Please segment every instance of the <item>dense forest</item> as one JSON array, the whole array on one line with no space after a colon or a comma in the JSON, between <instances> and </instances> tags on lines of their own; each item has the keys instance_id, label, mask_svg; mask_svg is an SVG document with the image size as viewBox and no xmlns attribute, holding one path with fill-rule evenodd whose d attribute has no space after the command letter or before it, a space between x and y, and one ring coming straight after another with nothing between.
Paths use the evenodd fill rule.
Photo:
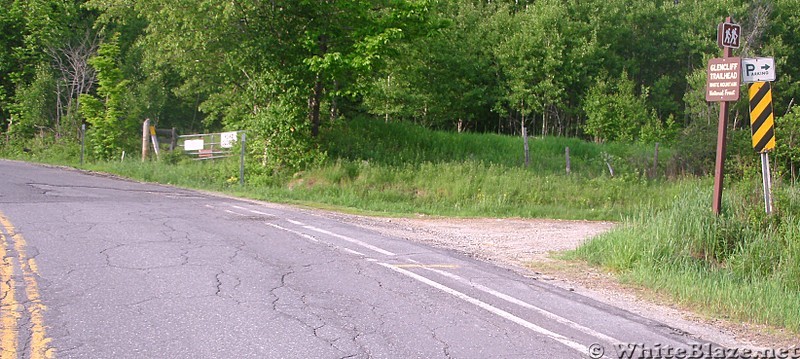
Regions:
<instances>
[{"instance_id":1,"label":"dense forest","mask_svg":"<svg viewBox=\"0 0 800 359\"><path fill-rule=\"evenodd\" d=\"M111 158L123 150L135 151L143 119L150 118L161 127L174 127L183 133L228 129L247 130L252 157L274 157L262 163L297 168L320 158L316 136L331 123L369 114L376 121L410 121L441 130L519 134L524 125L530 135L571 136L602 142L671 142L689 136L713 140L718 105L704 101L706 62L722 53L716 43L716 25L728 15L743 26L742 46L733 53L741 57L774 56L778 74L773 93L779 125L778 141L786 169L800 159L795 149L800 110L790 111L800 94L800 32L800 0L758 0L754 1L696 0L302 0L282 1L230 0L2 0L4 10L0 15L0 130L4 147L39 138L55 143L78 141L81 124L87 124L90 153L97 159ZM745 97L734 105L731 127L742 129L749 127L747 102Z\"/></svg>"}]
</instances>

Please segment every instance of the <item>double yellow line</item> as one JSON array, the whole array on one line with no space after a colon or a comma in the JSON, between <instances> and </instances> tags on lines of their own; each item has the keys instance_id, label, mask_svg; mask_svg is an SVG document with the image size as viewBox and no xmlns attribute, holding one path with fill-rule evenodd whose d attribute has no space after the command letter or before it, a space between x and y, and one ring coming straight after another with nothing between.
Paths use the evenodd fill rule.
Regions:
<instances>
[{"instance_id":1,"label":"double yellow line","mask_svg":"<svg viewBox=\"0 0 800 359\"><path fill-rule=\"evenodd\" d=\"M16 359L27 353L29 358L36 359L55 358L55 349L50 346L51 339L47 337L44 321L44 312L46 308L42 302L36 278L39 277L38 267L34 258L29 258L26 251L26 242L23 236L17 232L15 228L4 214L0 211L0 256L2 260L0 267L0 359ZM24 300L18 302L17 283L24 284ZM29 323L21 322L26 315L29 319ZM20 343L28 343L26 347L20 347Z\"/></svg>"}]
</instances>

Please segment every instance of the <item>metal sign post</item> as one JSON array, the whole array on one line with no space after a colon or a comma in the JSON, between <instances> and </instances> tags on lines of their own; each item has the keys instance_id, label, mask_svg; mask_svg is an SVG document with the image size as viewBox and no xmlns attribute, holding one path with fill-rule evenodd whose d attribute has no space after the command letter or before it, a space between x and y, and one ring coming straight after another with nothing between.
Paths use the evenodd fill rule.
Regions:
<instances>
[{"instance_id":1,"label":"metal sign post","mask_svg":"<svg viewBox=\"0 0 800 359\"><path fill-rule=\"evenodd\" d=\"M773 205L771 193L772 191L771 176L770 169L768 152L764 152L760 154L762 163L762 173L763 187L765 206L765 211L767 215L772 214L773 210Z\"/></svg>"},{"instance_id":2,"label":"metal sign post","mask_svg":"<svg viewBox=\"0 0 800 359\"><path fill-rule=\"evenodd\" d=\"M760 154L762 165L762 173L765 207L766 214L771 214L773 210L771 178L768 152L774 149L776 145L775 132L774 117L771 86L770 82L757 82L750 85L749 92L750 118L752 134L752 143L754 150Z\"/></svg>"}]
</instances>

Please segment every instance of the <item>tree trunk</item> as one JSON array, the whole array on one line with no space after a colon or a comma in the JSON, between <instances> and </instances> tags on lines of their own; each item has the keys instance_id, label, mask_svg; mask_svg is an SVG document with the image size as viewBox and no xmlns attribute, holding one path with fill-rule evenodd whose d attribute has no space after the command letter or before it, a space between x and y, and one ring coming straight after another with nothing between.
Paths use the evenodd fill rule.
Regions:
<instances>
[{"instance_id":1,"label":"tree trunk","mask_svg":"<svg viewBox=\"0 0 800 359\"><path fill-rule=\"evenodd\" d=\"M542 119L542 132L541 134L543 139L546 136L547 132L547 124L546 115L547 109L543 110Z\"/></svg>"},{"instance_id":2,"label":"tree trunk","mask_svg":"<svg viewBox=\"0 0 800 359\"><path fill-rule=\"evenodd\" d=\"M309 113L309 119L311 126L311 132L313 137L317 137L319 133L320 119L320 107L324 88L321 74L317 72L311 94L308 101ZM328 52L327 36L321 34L318 38L318 44L319 56L323 56Z\"/></svg>"},{"instance_id":3,"label":"tree trunk","mask_svg":"<svg viewBox=\"0 0 800 359\"><path fill-rule=\"evenodd\" d=\"M331 96L330 105L330 121L335 121L339 116L339 112L337 99L335 94ZM334 93L338 93L339 88L339 84L335 79L333 82L333 87L336 92Z\"/></svg>"},{"instance_id":4,"label":"tree trunk","mask_svg":"<svg viewBox=\"0 0 800 359\"><path fill-rule=\"evenodd\" d=\"M323 86L322 82L318 75L314 84L313 89L308 101L309 111L309 120L311 124L311 132L312 136L316 137L319 132L320 118L320 104L322 96Z\"/></svg>"}]
</instances>

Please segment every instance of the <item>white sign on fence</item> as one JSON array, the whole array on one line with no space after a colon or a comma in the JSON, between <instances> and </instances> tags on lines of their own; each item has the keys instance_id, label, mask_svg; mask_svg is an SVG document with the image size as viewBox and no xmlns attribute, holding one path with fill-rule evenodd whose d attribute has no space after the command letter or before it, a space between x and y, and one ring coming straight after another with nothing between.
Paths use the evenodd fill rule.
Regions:
<instances>
[{"instance_id":1,"label":"white sign on fence","mask_svg":"<svg viewBox=\"0 0 800 359\"><path fill-rule=\"evenodd\" d=\"M193 140L186 140L184 143L184 150L187 151L195 151L202 150L204 147L204 140L202 139L197 139Z\"/></svg>"},{"instance_id":2,"label":"white sign on fence","mask_svg":"<svg viewBox=\"0 0 800 359\"><path fill-rule=\"evenodd\" d=\"M220 146L224 148L229 148L233 147L233 145L237 140L237 132L233 131L235 132L225 132L220 134L221 137Z\"/></svg>"}]
</instances>

